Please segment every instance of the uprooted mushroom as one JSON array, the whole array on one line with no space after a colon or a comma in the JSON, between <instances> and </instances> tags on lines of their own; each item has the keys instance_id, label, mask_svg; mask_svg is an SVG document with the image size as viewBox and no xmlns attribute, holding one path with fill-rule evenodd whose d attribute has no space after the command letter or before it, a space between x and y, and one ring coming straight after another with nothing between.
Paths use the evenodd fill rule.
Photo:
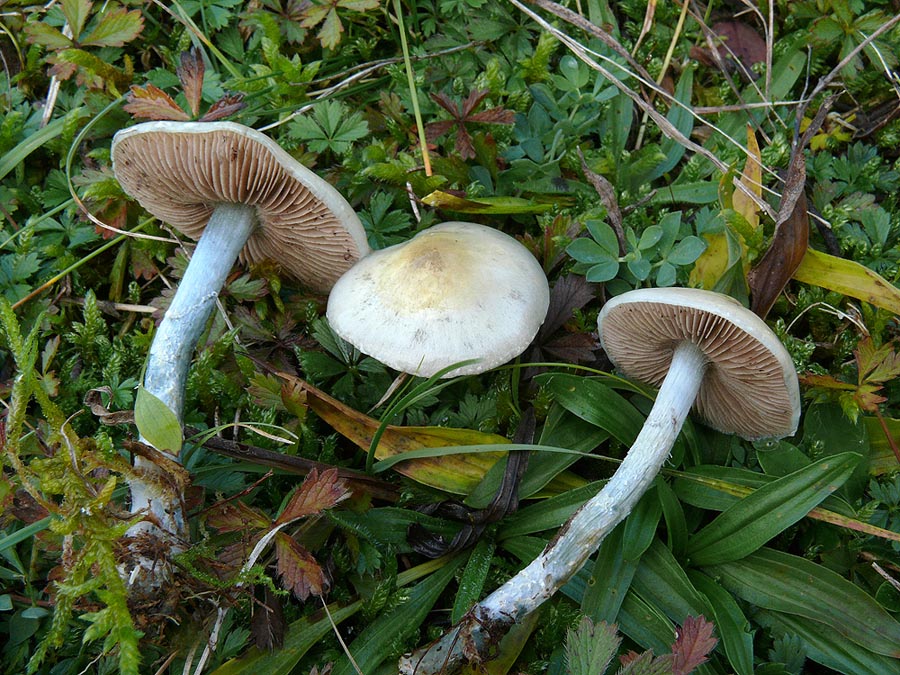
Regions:
<instances>
[{"instance_id":1,"label":"uprooted mushroom","mask_svg":"<svg viewBox=\"0 0 900 675\"><path fill-rule=\"evenodd\" d=\"M692 405L704 423L720 431L750 439L787 437L796 431L800 410L799 386L791 358L778 339L760 318L727 296L701 289L638 289L613 298L602 308L598 321L602 345L614 364L626 375L661 388L642 429L619 468L598 494L583 505L565 524L558 535L538 557L469 612L467 618L434 643L402 658L399 671L405 675L449 672L475 650L481 653L509 627L548 599L576 573L612 529L625 518L652 483L665 462Z\"/></svg>"},{"instance_id":2,"label":"uprooted mushroom","mask_svg":"<svg viewBox=\"0 0 900 675\"><path fill-rule=\"evenodd\" d=\"M286 275L319 292L327 292L342 273L368 251L365 232L352 208L331 185L297 162L265 134L232 122L200 123L164 121L139 124L116 133L111 149L115 174L123 188L147 210L185 235L199 240L188 267L152 341L143 387L167 406L181 423L185 384L194 348L203 332L226 279L239 255L248 263L269 259L279 262ZM165 480L133 480L131 484L131 511L148 517L132 529L131 535L145 533L164 540L176 549L182 547L186 529L179 496L161 487ZM163 471L154 461L136 456L136 468L147 477ZM164 461L179 461L169 448L157 448ZM134 567L133 581L142 567L150 569L153 561L139 560Z\"/></svg>"}]
</instances>

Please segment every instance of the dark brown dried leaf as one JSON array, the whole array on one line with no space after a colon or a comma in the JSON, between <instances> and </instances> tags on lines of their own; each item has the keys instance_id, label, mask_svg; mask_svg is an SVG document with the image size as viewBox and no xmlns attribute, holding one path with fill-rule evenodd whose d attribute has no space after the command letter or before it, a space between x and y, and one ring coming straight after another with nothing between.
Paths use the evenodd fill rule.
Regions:
<instances>
[{"instance_id":1,"label":"dark brown dried leaf","mask_svg":"<svg viewBox=\"0 0 900 675\"><path fill-rule=\"evenodd\" d=\"M207 514L206 521L208 525L223 533L228 532L241 532L249 528L258 529L268 529L271 525L271 520L264 514L238 500L233 500L217 505L213 505Z\"/></svg>"},{"instance_id":2,"label":"dark brown dried leaf","mask_svg":"<svg viewBox=\"0 0 900 675\"><path fill-rule=\"evenodd\" d=\"M250 628L255 646L261 650L272 651L281 647L284 641L285 625L281 598L267 586L262 586L262 598L255 604Z\"/></svg>"}]
</instances>

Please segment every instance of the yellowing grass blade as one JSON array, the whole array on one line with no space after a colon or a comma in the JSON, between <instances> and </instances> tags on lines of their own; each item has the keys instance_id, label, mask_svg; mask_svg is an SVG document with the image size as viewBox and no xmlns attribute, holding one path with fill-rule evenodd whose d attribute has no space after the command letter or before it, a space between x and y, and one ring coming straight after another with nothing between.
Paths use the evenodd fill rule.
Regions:
<instances>
[{"instance_id":1,"label":"yellowing grass blade","mask_svg":"<svg viewBox=\"0 0 900 675\"><path fill-rule=\"evenodd\" d=\"M888 281L870 269L856 262L834 256L809 248L793 275L794 279L801 282L826 288L866 302L900 315L900 291Z\"/></svg>"}]
</instances>

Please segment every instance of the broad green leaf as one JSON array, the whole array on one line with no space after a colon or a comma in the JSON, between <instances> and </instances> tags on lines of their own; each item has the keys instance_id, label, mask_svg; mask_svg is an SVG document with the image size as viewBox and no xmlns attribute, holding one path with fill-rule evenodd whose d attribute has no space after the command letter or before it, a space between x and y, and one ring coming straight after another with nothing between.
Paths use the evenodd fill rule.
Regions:
<instances>
[{"instance_id":1,"label":"broad green leaf","mask_svg":"<svg viewBox=\"0 0 900 675\"><path fill-rule=\"evenodd\" d=\"M895 286L872 270L854 261L834 256L809 248L792 278L801 282L835 291L851 297L859 299L896 314L900 314L900 291Z\"/></svg>"},{"instance_id":2,"label":"broad green leaf","mask_svg":"<svg viewBox=\"0 0 900 675\"><path fill-rule=\"evenodd\" d=\"M664 612L668 618L680 624L688 616L711 615L707 600L691 583L685 571L667 548L659 539L655 539L642 556L631 586L643 598Z\"/></svg>"},{"instance_id":3,"label":"broad green leaf","mask_svg":"<svg viewBox=\"0 0 900 675\"><path fill-rule=\"evenodd\" d=\"M695 182L662 186L654 195L650 201L654 204L676 204L680 203L699 204L708 204L716 202L719 196L718 183L711 181Z\"/></svg>"},{"instance_id":4,"label":"broad green leaf","mask_svg":"<svg viewBox=\"0 0 900 675\"><path fill-rule=\"evenodd\" d=\"M693 81L694 67L687 67L682 72L675 89L674 100L682 104L672 103L667 114L667 120L686 137L690 137L694 122L691 99L693 88ZM655 167L648 177L648 182L660 177L674 168L684 155L686 149L683 144L673 139L667 138L662 142L661 149L666 159Z\"/></svg>"},{"instance_id":5,"label":"broad green leaf","mask_svg":"<svg viewBox=\"0 0 900 675\"><path fill-rule=\"evenodd\" d=\"M587 586L582 598L581 611L595 621L615 622L626 594L631 585L639 560L626 560L623 554L624 534L627 520L617 526L603 541L598 551Z\"/></svg>"},{"instance_id":6,"label":"broad green leaf","mask_svg":"<svg viewBox=\"0 0 900 675\"><path fill-rule=\"evenodd\" d=\"M319 614L297 620L289 625L286 629L283 646L274 651L262 650L252 647L242 656L228 661L214 671L209 675L256 675L262 673L269 675L288 675L307 652L333 630L332 620L336 626L353 615L364 605L358 600L350 604L342 607L337 602L329 605L330 616ZM316 620L312 619L316 616L320 617Z\"/></svg>"},{"instance_id":7,"label":"broad green leaf","mask_svg":"<svg viewBox=\"0 0 900 675\"><path fill-rule=\"evenodd\" d=\"M602 482L593 482L576 489L570 490L520 509L514 514L503 521L503 526L497 536L502 539L554 529L559 527L585 502L596 494L602 487Z\"/></svg>"},{"instance_id":8,"label":"broad green leaf","mask_svg":"<svg viewBox=\"0 0 900 675\"><path fill-rule=\"evenodd\" d=\"M788 615L763 610L756 613L755 618L759 623L776 633L798 636L803 642L808 658L822 664L836 672L866 675L900 675L900 661L876 654L835 633L828 626L802 617Z\"/></svg>"},{"instance_id":9,"label":"broad green leaf","mask_svg":"<svg viewBox=\"0 0 900 675\"><path fill-rule=\"evenodd\" d=\"M651 649L658 654L667 653L675 639L675 626L665 615L662 611L640 596L632 587L627 593L623 602L617 618L620 631L645 649Z\"/></svg>"},{"instance_id":10,"label":"broad green leaf","mask_svg":"<svg viewBox=\"0 0 900 675\"><path fill-rule=\"evenodd\" d=\"M495 548L495 544L492 538L484 536L480 538L476 544L471 550L469 557L460 579L450 618L452 624L458 623L465 613L482 597L484 586L491 564Z\"/></svg>"},{"instance_id":11,"label":"broad green leaf","mask_svg":"<svg viewBox=\"0 0 900 675\"><path fill-rule=\"evenodd\" d=\"M696 589L707 597L712 614L713 619L729 660L729 664L738 675L753 675L753 633L749 630L750 624L734 597L707 575L695 570L688 570L688 577Z\"/></svg>"},{"instance_id":12,"label":"broad green leaf","mask_svg":"<svg viewBox=\"0 0 900 675\"><path fill-rule=\"evenodd\" d=\"M464 666L459 675L506 675L510 672L535 631L541 624L541 614L538 610L529 614L511 627L501 639L499 644L491 654L491 658L486 662ZM383 675L394 675L389 672Z\"/></svg>"},{"instance_id":13,"label":"broad green leaf","mask_svg":"<svg viewBox=\"0 0 900 675\"><path fill-rule=\"evenodd\" d=\"M50 50L55 50L64 49L72 46L73 42L56 28L41 22L33 22L28 24L24 27L24 31L28 38L28 41L42 46Z\"/></svg>"},{"instance_id":14,"label":"broad green leaf","mask_svg":"<svg viewBox=\"0 0 900 675\"><path fill-rule=\"evenodd\" d=\"M157 449L177 456L180 452L182 446L183 434L180 422L177 415L159 398L141 386L138 390L135 403L135 423L142 438L148 443Z\"/></svg>"},{"instance_id":15,"label":"broad green leaf","mask_svg":"<svg viewBox=\"0 0 900 675\"><path fill-rule=\"evenodd\" d=\"M721 585L742 599L759 607L791 615L798 615L824 624L837 633L875 653L900 658L900 624L863 590L837 573L804 558L768 548L763 548L742 559L708 567L705 571L718 580Z\"/></svg>"},{"instance_id":16,"label":"broad green leaf","mask_svg":"<svg viewBox=\"0 0 900 675\"><path fill-rule=\"evenodd\" d=\"M566 374L553 374L541 378L541 382L554 401L585 421L589 422L606 431L620 442L628 446L633 443L644 423L644 418L630 402L612 389L595 379Z\"/></svg>"},{"instance_id":17,"label":"broad green leaf","mask_svg":"<svg viewBox=\"0 0 900 675\"><path fill-rule=\"evenodd\" d=\"M123 8L106 11L92 27L87 34L83 35L80 44L84 46L107 47L120 47L134 39L139 35L143 28L143 19L139 10L128 11Z\"/></svg>"},{"instance_id":18,"label":"broad green leaf","mask_svg":"<svg viewBox=\"0 0 900 675\"><path fill-rule=\"evenodd\" d=\"M553 209L556 205L551 202L538 202L527 199L515 197L487 197L475 199L467 199L442 191L435 191L425 196L422 200L426 205L454 212L475 214L494 215L525 214L540 213Z\"/></svg>"},{"instance_id":19,"label":"broad green leaf","mask_svg":"<svg viewBox=\"0 0 900 675\"><path fill-rule=\"evenodd\" d=\"M730 506L691 538L688 544L688 555L694 565L709 565L739 559L759 548L772 538L804 517L827 496L833 492L847 480L861 459L856 453L844 453L825 458L756 490L744 499Z\"/></svg>"},{"instance_id":20,"label":"broad green leaf","mask_svg":"<svg viewBox=\"0 0 900 675\"><path fill-rule=\"evenodd\" d=\"M60 7L71 31L74 40L79 41L83 29L92 7L92 3L88 0L61 0Z\"/></svg>"},{"instance_id":21,"label":"broad green leaf","mask_svg":"<svg viewBox=\"0 0 900 675\"><path fill-rule=\"evenodd\" d=\"M394 645L405 639L418 629L447 585L454 577L464 558L459 555L445 563L408 591L406 600L368 624L348 647L356 664L362 673L372 673L387 658L393 655ZM344 656L337 662L332 675L353 675L357 672L354 665Z\"/></svg>"}]
</instances>

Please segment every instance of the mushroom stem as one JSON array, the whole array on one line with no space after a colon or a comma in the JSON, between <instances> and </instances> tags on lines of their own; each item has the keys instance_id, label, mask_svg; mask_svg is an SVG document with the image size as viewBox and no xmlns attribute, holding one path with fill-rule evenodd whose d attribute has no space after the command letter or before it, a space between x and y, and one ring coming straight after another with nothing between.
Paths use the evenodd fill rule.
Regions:
<instances>
[{"instance_id":1,"label":"mushroom stem","mask_svg":"<svg viewBox=\"0 0 900 675\"><path fill-rule=\"evenodd\" d=\"M693 342L683 341L676 346L669 370L660 388L655 402L639 434L622 463L600 492L582 506L561 529L557 536L536 559L470 611L467 619L443 635L438 641L403 658L400 664L400 675L425 675L450 672L465 659L464 652L475 648L480 654L510 626L534 610L564 585L597 549L607 534L627 516L652 483L666 460L697 395L707 367L707 358Z\"/></svg>"},{"instance_id":2,"label":"mushroom stem","mask_svg":"<svg viewBox=\"0 0 900 675\"><path fill-rule=\"evenodd\" d=\"M182 421L185 385L193 352L215 305L216 300L234 263L253 230L256 220L254 207L238 204L221 204L215 208L191 258L190 262L152 342L144 379L144 389L160 399ZM180 536L185 529L181 504L173 503L147 482L134 480L131 485L131 513L146 511L153 515L168 533ZM156 469L149 460L137 456L135 467L150 472ZM140 523L137 530L146 529L147 524ZM166 453L174 462L179 460Z\"/></svg>"}]
</instances>

